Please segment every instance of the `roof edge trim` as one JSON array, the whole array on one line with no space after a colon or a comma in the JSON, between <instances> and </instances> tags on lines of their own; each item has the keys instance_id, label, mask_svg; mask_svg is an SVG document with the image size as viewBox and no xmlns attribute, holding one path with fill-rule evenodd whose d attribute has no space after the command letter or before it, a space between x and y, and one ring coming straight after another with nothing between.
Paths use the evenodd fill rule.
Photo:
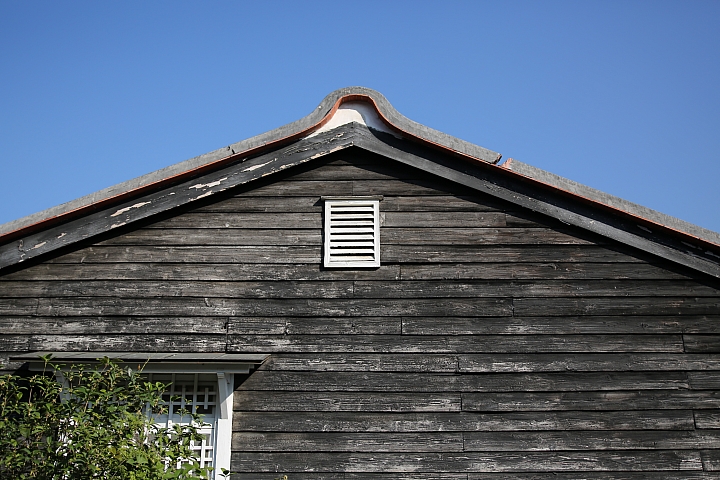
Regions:
<instances>
[{"instance_id":1,"label":"roof edge trim","mask_svg":"<svg viewBox=\"0 0 720 480\"><path fill-rule=\"evenodd\" d=\"M324 98L318 107L307 116L285 125L250 138L109 187L59 205L0 225L0 243L6 243L20 236L82 215L86 212L108 207L112 205L206 172L224 165L298 139L310 134L327 123L343 103L357 101L369 103L374 107L380 118L390 128L408 138L432 145L443 150L449 150L461 156L493 164L500 162L500 154L415 122L400 114L380 92L364 87L347 87L333 91Z\"/></svg>"},{"instance_id":2,"label":"roof edge trim","mask_svg":"<svg viewBox=\"0 0 720 480\"><path fill-rule=\"evenodd\" d=\"M677 218L629 201L541 169L514 159L508 158L500 167L542 183L598 203L630 215L659 225L682 234L691 236L720 247L720 233L715 232Z\"/></svg>"}]
</instances>

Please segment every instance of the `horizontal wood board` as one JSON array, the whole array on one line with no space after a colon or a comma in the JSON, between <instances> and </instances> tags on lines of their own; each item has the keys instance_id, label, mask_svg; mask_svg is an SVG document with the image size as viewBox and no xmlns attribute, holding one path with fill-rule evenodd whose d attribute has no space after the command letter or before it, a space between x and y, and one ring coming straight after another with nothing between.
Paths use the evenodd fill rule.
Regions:
<instances>
[{"instance_id":1,"label":"horizontal wood board","mask_svg":"<svg viewBox=\"0 0 720 480\"><path fill-rule=\"evenodd\" d=\"M717 283L530 211L374 155L349 149L226 193L223 199L166 214L136 229L116 234L0 277L0 363L9 371L22 365L8 360L12 354L38 350L271 353L271 357L243 383L236 385L233 444L233 478L272 478L286 472L292 480L309 478L360 479L368 478L469 479L556 478L710 478L720 458L720 292ZM334 270L321 268L323 195L381 195L381 268Z\"/></svg>"}]
</instances>

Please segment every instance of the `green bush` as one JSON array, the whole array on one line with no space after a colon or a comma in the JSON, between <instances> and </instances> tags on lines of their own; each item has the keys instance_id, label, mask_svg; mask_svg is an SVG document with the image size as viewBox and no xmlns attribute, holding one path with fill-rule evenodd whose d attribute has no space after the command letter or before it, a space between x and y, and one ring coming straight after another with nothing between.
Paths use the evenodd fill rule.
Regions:
<instances>
[{"instance_id":1,"label":"green bush","mask_svg":"<svg viewBox=\"0 0 720 480\"><path fill-rule=\"evenodd\" d=\"M208 479L212 468L201 467L190 450L191 441L202 440L197 428L202 425L199 417L187 411L189 425L175 424L170 430L153 424L152 413L160 414L165 407L161 396L168 385L147 382L140 372L125 367L107 358L102 359L98 368L82 368L62 370L62 366L52 364L49 358L45 358L47 373L26 378L15 375L0 376L0 478L16 479L67 480L101 479L112 480ZM50 374L61 370L66 381L60 383Z\"/></svg>"}]
</instances>

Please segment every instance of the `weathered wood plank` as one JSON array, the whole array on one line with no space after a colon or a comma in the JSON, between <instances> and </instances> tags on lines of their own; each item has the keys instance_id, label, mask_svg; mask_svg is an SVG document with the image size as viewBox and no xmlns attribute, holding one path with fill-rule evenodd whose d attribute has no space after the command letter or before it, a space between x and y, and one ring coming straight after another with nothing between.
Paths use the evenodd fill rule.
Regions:
<instances>
[{"instance_id":1,"label":"weathered wood plank","mask_svg":"<svg viewBox=\"0 0 720 480\"><path fill-rule=\"evenodd\" d=\"M432 473L403 472L402 477L403 480L467 480L468 473L440 472ZM345 472L343 478L346 480L377 480L381 479L386 480L391 478L398 479L398 473L374 472ZM293 473L293 478L296 476Z\"/></svg>"},{"instance_id":2,"label":"weathered wood plank","mask_svg":"<svg viewBox=\"0 0 720 480\"><path fill-rule=\"evenodd\" d=\"M276 472L279 465L284 465L291 471L336 472L340 471L361 472L396 472L400 474L407 472L464 472L565 471L670 471L703 470L699 452L682 451L606 451L529 453L525 452L501 452L483 453L479 452L449 453L348 453L342 452L313 454L311 461L305 453L237 452L232 456L232 470Z\"/></svg>"},{"instance_id":3,"label":"weathered wood plank","mask_svg":"<svg viewBox=\"0 0 720 480\"><path fill-rule=\"evenodd\" d=\"M181 228L182 229L214 229L222 231L230 229L270 229L274 230L287 229L322 229L322 212L301 213L297 212L291 213L277 213L273 212L265 213L196 213L192 212L158 221L144 228L148 230Z\"/></svg>"},{"instance_id":4,"label":"weathered wood plank","mask_svg":"<svg viewBox=\"0 0 720 480\"><path fill-rule=\"evenodd\" d=\"M239 388L239 390L280 391L311 391L328 392L333 391L356 392L535 392L587 391L647 390L651 389L668 390L689 389L686 372L608 372L487 374L481 375L460 375L429 373L373 372L321 372L265 371L257 370Z\"/></svg>"},{"instance_id":5,"label":"weathered wood plank","mask_svg":"<svg viewBox=\"0 0 720 480\"><path fill-rule=\"evenodd\" d=\"M720 429L720 410L696 410L694 413L695 427L698 429Z\"/></svg>"},{"instance_id":6,"label":"weathered wood plank","mask_svg":"<svg viewBox=\"0 0 720 480\"><path fill-rule=\"evenodd\" d=\"M568 451L579 450L583 451L594 450L679 450L709 448L716 448L720 443L720 432L678 431L614 431L592 432L576 432L467 432L463 434L465 451Z\"/></svg>"},{"instance_id":7,"label":"weathered wood plank","mask_svg":"<svg viewBox=\"0 0 720 480\"><path fill-rule=\"evenodd\" d=\"M233 416L233 431L280 432L376 432L380 433L399 432L431 432L504 431L585 430L694 430L692 411L680 410L658 411L582 412L554 412L490 413L377 413L355 412L325 412L312 415L299 415L295 412L248 412Z\"/></svg>"},{"instance_id":8,"label":"weathered wood plank","mask_svg":"<svg viewBox=\"0 0 720 480\"><path fill-rule=\"evenodd\" d=\"M682 316L629 316L595 316L591 319L587 317L502 317L498 318L490 317L477 318L469 317L403 317L403 333L417 335L435 335L524 334L551 334L555 335L570 334L652 334L702 332L707 333L720 333L720 315Z\"/></svg>"},{"instance_id":9,"label":"weathered wood plank","mask_svg":"<svg viewBox=\"0 0 720 480\"><path fill-rule=\"evenodd\" d=\"M44 282L30 281L4 282L0 284L0 298L45 297L75 297L79 296L148 298L163 297L203 297L250 298L346 298L354 296L354 286L352 281L325 282L303 281L272 281L268 282L210 281L81 281L67 280L60 282Z\"/></svg>"},{"instance_id":10,"label":"weathered wood plank","mask_svg":"<svg viewBox=\"0 0 720 480\"><path fill-rule=\"evenodd\" d=\"M715 432L659 431L617 431L589 432L515 432L415 433L327 433L321 432L299 433L243 432L233 434L232 447L233 451L265 451L288 452L296 451L333 452L456 452L462 451L471 452L553 451L592 450L661 450L712 449L720 443L720 434Z\"/></svg>"},{"instance_id":11,"label":"weathered wood plank","mask_svg":"<svg viewBox=\"0 0 720 480\"><path fill-rule=\"evenodd\" d=\"M569 316L582 315L717 315L720 310L720 297L655 297L650 296L646 297L631 297L620 300L602 297L586 298L555 298L550 302L542 298L514 298L514 315L519 316L535 316L540 310L545 315Z\"/></svg>"},{"instance_id":12,"label":"weathered wood plank","mask_svg":"<svg viewBox=\"0 0 720 480\"><path fill-rule=\"evenodd\" d=\"M449 181L442 180L428 175L427 179L383 180L359 180L353 181L353 195L359 196L370 195L404 196L417 195L473 195L477 193L471 189Z\"/></svg>"},{"instance_id":13,"label":"weathered wood plank","mask_svg":"<svg viewBox=\"0 0 720 480\"><path fill-rule=\"evenodd\" d=\"M235 194L237 198L250 197L313 197L317 198L328 195L347 196L353 196L353 181L336 181L332 182L320 181L314 181L294 182L285 180L256 186ZM404 185L404 181L394 181L399 184L396 188ZM433 192L433 189L425 188L425 191Z\"/></svg>"},{"instance_id":14,"label":"weathered wood plank","mask_svg":"<svg viewBox=\"0 0 720 480\"><path fill-rule=\"evenodd\" d=\"M167 333L162 335L154 334L147 335L141 334L59 335L6 335L0 336L0 351L12 351L11 346L24 344L24 348L15 350L34 351L48 350L57 351L106 351L111 352L128 351L151 352L225 352L226 336L215 334L181 334Z\"/></svg>"},{"instance_id":15,"label":"weathered wood plank","mask_svg":"<svg viewBox=\"0 0 720 480\"><path fill-rule=\"evenodd\" d=\"M235 352L252 351L261 351L269 353L296 352L317 352L418 353L533 353L568 352L589 353L612 352L656 352L681 353L683 349L681 335L644 335L640 337L629 335L474 335L460 336L364 335L229 335L228 349ZM227 310L218 310L218 315L227 315Z\"/></svg>"},{"instance_id":16,"label":"weathered wood plank","mask_svg":"<svg viewBox=\"0 0 720 480\"><path fill-rule=\"evenodd\" d=\"M692 388L699 390L720 390L720 374L713 371L693 371L688 373L688 379Z\"/></svg>"},{"instance_id":17,"label":"weathered wood plank","mask_svg":"<svg viewBox=\"0 0 720 480\"><path fill-rule=\"evenodd\" d=\"M536 281L508 281L496 280L454 281L448 280L387 282L377 281L356 281L354 287L354 296L358 298L400 298L493 297L497 296L536 297L567 297L612 296L612 298L638 296L676 296L680 293L689 296L720 297L720 290L691 281L661 281L597 280L587 281L583 280L563 281L543 279Z\"/></svg>"},{"instance_id":18,"label":"weathered wood plank","mask_svg":"<svg viewBox=\"0 0 720 480\"><path fill-rule=\"evenodd\" d=\"M710 473L699 471L682 471L681 473L665 472L660 473L656 472L585 472L565 473L561 472L541 473L524 473L514 472L509 474L505 473L468 473L468 480L580 480L648 480L648 478L661 478L664 480L688 480L707 479L711 478L716 479L720 477Z\"/></svg>"},{"instance_id":19,"label":"weathered wood plank","mask_svg":"<svg viewBox=\"0 0 720 480\"><path fill-rule=\"evenodd\" d=\"M98 334L165 334L169 332L176 334L191 333L214 334L226 334L228 317L55 317L0 317L0 330L5 335L56 334L68 335L73 334L87 335ZM282 333L282 329L278 331L270 329L271 319L265 319L266 331L274 333Z\"/></svg>"},{"instance_id":20,"label":"weathered wood plank","mask_svg":"<svg viewBox=\"0 0 720 480\"><path fill-rule=\"evenodd\" d=\"M286 182L320 181L324 181L371 180L395 180L404 179L427 180L428 175L418 169L403 168L394 163L383 165L380 163L367 164L362 166L358 165L335 165L327 164L310 169L306 168L299 172L287 178Z\"/></svg>"},{"instance_id":21,"label":"weathered wood plank","mask_svg":"<svg viewBox=\"0 0 720 480\"><path fill-rule=\"evenodd\" d=\"M386 245L394 244L401 245L411 244L416 245L516 245L520 244L531 245L595 245L599 243L572 236L564 232L543 228L411 228L381 228L380 233L381 244Z\"/></svg>"},{"instance_id":22,"label":"weathered wood plank","mask_svg":"<svg viewBox=\"0 0 720 480\"><path fill-rule=\"evenodd\" d=\"M287 452L300 451L323 452L463 452L463 437L461 433L435 433L431 432L415 433L391 433L385 434L371 433L301 433L242 432L233 434L232 445L232 451L259 451L269 452L276 451Z\"/></svg>"},{"instance_id":23,"label":"weathered wood plank","mask_svg":"<svg viewBox=\"0 0 720 480\"><path fill-rule=\"evenodd\" d=\"M24 315L31 316L37 315L40 299L34 298L20 298L18 299L12 299L0 302L0 316Z\"/></svg>"},{"instance_id":24,"label":"weathered wood plank","mask_svg":"<svg viewBox=\"0 0 720 480\"><path fill-rule=\"evenodd\" d=\"M258 369L263 370L333 371L343 371L366 372L372 371L395 372L434 372L453 373L457 371L457 357L453 355L438 355L425 353L421 355L411 354L378 354L366 353L356 354L348 353L334 354L330 353L314 354L280 354L271 355Z\"/></svg>"},{"instance_id":25,"label":"weathered wood plank","mask_svg":"<svg viewBox=\"0 0 720 480\"><path fill-rule=\"evenodd\" d=\"M31 342L31 337L28 335L13 335L4 333L3 335L0 335L0 352L24 352L33 350L30 348Z\"/></svg>"},{"instance_id":26,"label":"weathered wood plank","mask_svg":"<svg viewBox=\"0 0 720 480\"><path fill-rule=\"evenodd\" d=\"M574 410L599 411L608 410L652 410L675 409L705 409L720 408L720 394L716 391L652 390L626 390L628 391L596 392L544 392L482 393L470 392L462 394L462 407L464 411L500 412L505 411L551 411Z\"/></svg>"},{"instance_id":27,"label":"weathered wood plank","mask_svg":"<svg viewBox=\"0 0 720 480\"><path fill-rule=\"evenodd\" d=\"M597 263L592 258L588 261L531 263L467 263L445 264L410 264L401 266L401 276L403 280L486 280L491 279L514 280L526 280L530 279L545 280L660 280L688 279L684 276L649 264L633 263Z\"/></svg>"},{"instance_id":28,"label":"weathered wood plank","mask_svg":"<svg viewBox=\"0 0 720 480\"><path fill-rule=\"evenodd\" d=\"M166 335L104 335L4 335L0 337L0 351L28 352L46 350L69 351L104 351L113 352L128 351L151 352L224 352L225 340L224 335L190 335L184 334Z\"/></svg>"},{"instance_id":29,"label":"weathered wood plank","mask_svg":"<svg viewBox=\"0 0 720 480\"><path fill-rule=\"evenodd\" d=\"M695 335L687 334L683 336L685 351L689 353L720 353L720 335Z\"/></svg>"},{"instance_id":30,"label":"weathered wood plank","mask_svg":"<svg viewBox=\"0 0 720 480\"><path fill-rule=\"evenodd\" d=\"M419 263L430 262L434 263L483 262L495 263L502 262L526 262L530 263L543 262L611 262L638 263L638 260L625 254L616 254L612 251L591 245L558 245L553 247L532 245L427 245L423 243L413 245L390 245L386 243L381 245L381 258L383 262L412 263Z\"/></svg>"},{"instance_id":31,"label":"weathered wood plank","mask_svg":"<svg viewBox=\"0 0 720 480\"><path fill-rule=\"evenodd\" d=\"M215 245L201 246L166 246L144 245L120 246L96 246L69 253L47 261L54 263L143 263L147 262L155 264L159 262L184 263L227 263L234 264L241 263L268 264L320 264L322 251L320 244L313 246L267 246L251 245L219 246ZM221 237L221 241L231 243L231 239Z\"/></svg>"},{"instance_id":32,"label":"weathered wood plank","mask_svg":"<svg viewBox=\"0 0 720 480\"><path fill-rule=\"evenodd\" d=\"M414 227L429 228L464 228L471 227L475 228L500 227L506 227L506 216L504 212L450 212L446 211L440 212L391 212L383 212L384 220L381 226L387 228L410 228Z\"/></svg>"},{"instance_id":33,"label":"weathered wood plank","mask_svg":"<svg viewBox=\"0 0 720 480\"><path fill-rule=\"evenodd\" d=\"M471 195L475 192L460 186L452 188L450 182L415 179L402 180L390 179L388 180L340 180L331 182L323 181L301 181L296 182L290 181L278 182L266 185L237 194L238 197L263 197L328 196L352 196L385 195L389 196L442 195Z\"/></svg>"},{"instance_id":34,"label":"weathered wood plank","mask_svg":"<svg viewBox=\"0 0 720 480\"><path fill-rule=\"evenodd\" d=\"M459 394L451 393L442 394L414 393L369 393L282 391L272 393L255 391L240 390L235 393L235 409L247 411L310 411L425 412L459 411L462 402L462 411L470 412L590 411L706 409L720 409L720 396L715 392L690 392L679 390L646 390L603 392L514 392L462 393L462 401Z\"/></svg>"},{"instance_id":35,"label":"weathered wood plank","mask_svg":"<svg viewBox=\"0 0 720 480\"><path fill-rule=\"evenodd\" d=\"M300 334L325 335L330 334L337 335L360 334L390 334L397 335L401 334L401 318L385 317L338 317L334 318L318 317L234 317L229 319L228 328L229 333L245 335L252 334Z\"/></svg>"},{"instance_id":36,"label":"weathered wood plank","mask_svg":"<svg viewBox=\"0 0 720 480\"><path fill-rule=\"evenodd\" d=\"M212 227L204 228L144 228L97 243L99 247L123 246L128 245L136 247L163 246L193 247L224 246L289 246L308 247L322 244L322 233L319 227L306 229L298 228L291 229L225 228Z\"/></svg>"},{"instance_id":37,"label":"weathered wood plank","mask_svg":"<svg viewBox=\"0 0 720 480\"><path fill-rule=\"evenodd\" d=\"M5 276L0 278L0 289L5 281L25 281L110 280L164 280L187 281L339 281L359 279L373 279L384 280L399 279L401 268L397 265L384 265L376 269L352 270L322 269L319 263L309 264L266 264L246 263L240 264L204 263L197 264L189 263L124 263L116 265L85 263L81 264L43 263Z\"/></svg>"},{"instance_id":38,"label":"weathered wood plank","mask_svg":"<svg viewBox=\"0 0 720 480\"><path fill-rule=\"evenodd\" d=\"M662 354L647 353L629 354L597 354L585 353L581 355L575 354L546 354L540 353L518 354L497 354L464 354L457 357L458 371L462 373L499 373L530 372L611 371L671 371L694 370L720 370L720 359L717 355L703 354L678 354L674 353Z\"/></svg>"},{"instance_id":39,"label":"weathered wood plank","mask_svg":"<svg viewBox=\"0 0 720 480\"><path fill-rule=\"evenodd\" d=\"M196 213L258 213L262 212L273 213L286 213L290 212L299 213L322 213L323 206L318 196L313 196L295 197L290 201L284 197L263 197L260 199L249 197L232 197L207 205L193 209L189 212Z\"/></svg>"},{"instance_id":40,"label":"weathered wood plank","mask_svg":"<svg viewBox=\"0 0 720 480\"><path fill-rule=\"evenodd\" d=\"M443 196L445 195L429 196L391 196L385 195L381 205L381 211L387 212L396 211L411 212L430 211L441 212L445 211L449 212L486 211L503 211L507 206L504 202L496 200L489 196L475 195L464 196L460 195Z\"/></svg>"},{"instance_id":41,"label":"weathered wood plank","mask_svg":"<svg viewBox=\"0 0 720 480\"><path fill-rule=\"evenodd\" d=\"M300 391L286 392L278 391L273 393L244 390L236 390L234 396L234 409L240 411L256 411L335 412L456 412L461 411L461 395L457 393L433 394L424 392L413 394L403 393L355 392L351 393L343 392L308 392Z\"/></svg>"},{"instance_id":42,"label":"weathered wood plank","mask_svg":"<svg viewBox=\"0 0 720 480\"><path fill-rule=\"evenodd\" d=\"M390 372L497 373L570 372L575 371L579 372L604 371L614 372L629 371L649 371L720 370L720 358L711 354L581 354L544 354L540 353L522 354L446 354L356 353L280 354L273 355L262 364L260 370L341 371L355 371L360 372L379 371Z\"/></svg>"},{"instance_id":43,"label":"weathered wood plank","mask_svg":"<svg viewBox=\"0 0 720 480\"><path fill-rule=\"evenodd\" d=\"M241 472L230 474L230 480L276 480L281 477L286 473L290 475L293 480L345 480L346 476L345 472L310 472L312 473L284 471L282 472L277 471L273 472L259 472L243 473ZM467 480L467 474L461 474L461 480Z\"/></svg>"},{"instance_id":44,"label":"weathered wood plank","mask_svg":"<svg viewBox=\"0 0 720 480\"><path fill-rule=\"evenodd\" d=\"M402 331L401 317L342 317L334 318L320 317L316 318L310 317L293 317L287 319L286 328L286 333L290 335L355 335L359 334L388 335L400 335ZM232 321L229 333L241 333L235 326Z\"/></svg>"},{"instance_id":45,"label":"weathered wood plank","mask_svg":"<svg viewBox=\"0 0 720 480\"><path fill-rule=\"evenodd\" d=\"M720 451L716 449L710 450L704 450L700 452L702 461L703 469L707 471L714 472L720 471ZM706 448L717 448L717 442L715 445L709 446Z\"/></svg>"}]
</instances>

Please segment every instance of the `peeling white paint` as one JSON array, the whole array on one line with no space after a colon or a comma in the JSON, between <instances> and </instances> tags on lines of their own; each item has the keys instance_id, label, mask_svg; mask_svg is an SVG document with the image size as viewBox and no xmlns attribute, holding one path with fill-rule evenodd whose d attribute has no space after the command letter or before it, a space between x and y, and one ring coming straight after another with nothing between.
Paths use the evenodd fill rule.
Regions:
<instances>
[{"instance_id":1,"label":"peeling white paint","mask_svg":"<svg viewBox=\"0 0 720 480\"><path fill-rule=\"evenodd\" d=\"M40 248L46 244L47 243L46 241L35 245L35 246L31 248L31 250L34 249Z\"/></svg>"},{"instance_id":2,"label":"peeling white paint","mask_svg":"<svg viewBox=\"0 0 720 480\"><path fill-rule=\"evenodd\" d=\"M219 185L224 181L228 179L228 177L225 177L213 182L206 184L198 184L188 187L191 189L195 188L196 189L213 187Z\"/></svg>"},{"instance_id":3,"label":"peeling white paint","mask_svg":"<svg viewBox=\"0 0 720 480\"><path fill-rule=\"evenodd\" d=\"M265 163L261 164L246 168L247 169L241 170L244 172L252 171L262 167L269 164L276 159L274 159Z\"/></svg>"},{"instance_id":4,"label":"peeling white paint","mask_svg":"<svg viewBox=\"0 0 720 480\"><path fill-rule=\"evenodd\" d=\"M152 203L150 202L141 202L125 208L120 209L114 213L109 216L114 217L122 214L130 210L135 208L139 208L143 206Z\"/></svg>"},{"instance_id":5,"label":"peeling white paint","mask_svg":"<svg viewBox=\"0 0 720 480\"><path fill-rule=\"evenodd\" d=\"M325 152L316 154L311 156L310 159L313 159L321 157L337 151L341 150L346 147L337 147Z\"/></svg>"},{"instance_id":6,"label":"peeling white paint","mask_svg":"<svg viewBox=\"0 0 720 480\"><path fill-rule=\"evenodd\" d=\"M375 109L370 105L364 102L346 102L341 105L326 124L306 137L304 138L310 138L322 132L331 130L343 125L354 122L359 123L373 129L396 135L381 119Z\"/></svg>"},{"instance_id":7,"label":"peeling white paint","mask_svg":"<svg viewBox=\"0 0 720 480\"><path fill-rule=\"evenodd\" d=\"M207 192L194 198L193 200L197 200L211 195L214 193L212 191L208 191L210 192Z\"/></svg>"},{"instance_id":8,"label":"peeling white paint","mask_svg":"<svg viewBox=\"0 0 720 480\"><path fill-rule=\"evenodd\" d=\"M123 223L114 224L110 226L110 230L111 229L119 227L123 226L128 222L121 222Z\"/></svg>"},{"instance_id":9,"label":"peeling white paint","mask_svg":"<svg viewBox=\"0 0 720 480\"><path fill-rule=\"evenodd\" d=\"M61 233L59 236L55 237L58 239L62 238L67 235L66 232Z\"/></svg>"}]
</instances>

